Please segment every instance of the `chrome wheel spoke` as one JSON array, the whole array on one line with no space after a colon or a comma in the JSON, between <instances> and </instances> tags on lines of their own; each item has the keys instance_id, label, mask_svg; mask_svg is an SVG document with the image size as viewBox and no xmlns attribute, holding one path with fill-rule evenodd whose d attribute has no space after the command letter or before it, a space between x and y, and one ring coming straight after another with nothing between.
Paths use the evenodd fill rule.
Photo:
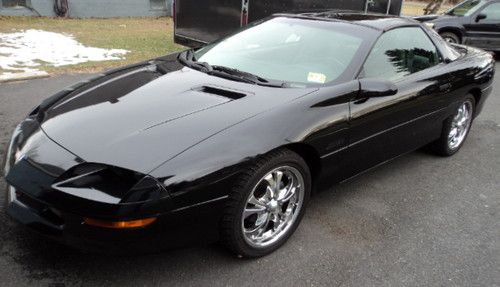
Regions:
<instances>
[{"instance_id":1,"label":"chrome wheel spoke","mask_svg":"<svg viewBox=\"0 0 500 287\"><path fill-rule=\"evenodd\" d=\"M264 219L263 219L261 223L257 224L251 228L245 229L244 230L245 235L250 236L254 238L258 238L257 237L262 235L266 230L269 224L270 220L270 217L267 213Z\"/></svg>"},{"instance_id":2,"label":"chrome wheel spoke","mask_svg":"<svg viewBox=\"0 0 500 287\"><path fill-rule=\"evenodd\" d=\"M458 130L456 127L454 128L450 131L449 137L450 139L455 137L457 135L458 131Z\"/></svg>"},{"instance_id":3,"label":"chrome wheel spoke","mask_svg":"<svg viewBox=\"0 0 500 287\"><path fill-rule=\"evenodd\" d=\"M284 196L277 201L281 204L288 202L295 194L298 187L292 186L286 191L287 192L283 195Z\"/></svg>"},{"instance_id":4,"label":"chrome wheel spoke","mask_svg":"<svg viewBox=\"0 0 500 287\"><path fill-rule=\"evenodd\" d=\"M252 194L248 200L247 203L249 203L255 206L261 207L264 208L266 207L266 203L261 201L254 196L253 193Z\"/></svg>"},{"instance_id":5,"label":"chrome wheel spoke","mask_svg":"<svg viewBox=\"0 0 500 287\"><path fill-rule=\"evenodd\" d=\"M268 183L269 187L271 187L275 186L275 182L274 179L273 174L269 174L265 176L264 179Z\"/></svg>"},{"instance_id":6,"label":"chrome wheel spoke","mask_svg":"<svg viewBox=\"0 0 500 287\"><path fill-rule=\"evenodd\" d=\"M275 198L278 196L280 189L281 183L282 185L283 172L278 170L271 173L265 177L266 182L267 180L268 186L268 190L266 191L266 195L269 191L271 198Z\"/></svg>"},{"instance_id":7,"label":"chrome wheel spoke","mask_svg":"<svg viewBox=\"0 0 500 287\"><path fill-rule=\"evenodd\" d=\"M468 117L467 114L456 124L461 127L465 125L464 124L468 121Z\"/></svg>"},{"instance_id":8,"label":"chrome wheel spoke","mask_svg":"<svg viewBox=\"0 0 500 287\"><path fill-rule=\"evenodd\" d=\"M267 186L266 189L266 193L264 194L264 198L267 204L273 197L274 199L275 193L275 191L269 186Z\"/></svg>"},{"instance_id":9,"label":"chrome wheel spoke","mask_svg":"<svg viewBox=\"0 0 500 287\"><path fill-rule=\"evenodd\" d=\"M254 214L261 214L265 212L267 208L258 206L259 207L253 207L247 208L244 210L243 217L246 218Z\"/></svg>"},{"instance_id":10,"label":"chrome wheel spoke","mask_svg":"<svg viewBox=\"0 0 500 287\"><path fill-rule=\"evenodd\" d=\"M275 185L274 187L275 195L276 197L279 193L281 184L282 184L283 172L279 171L275 171L277 172L273 173L273 177L275 177Z\"/></svg>"}]
</instances>

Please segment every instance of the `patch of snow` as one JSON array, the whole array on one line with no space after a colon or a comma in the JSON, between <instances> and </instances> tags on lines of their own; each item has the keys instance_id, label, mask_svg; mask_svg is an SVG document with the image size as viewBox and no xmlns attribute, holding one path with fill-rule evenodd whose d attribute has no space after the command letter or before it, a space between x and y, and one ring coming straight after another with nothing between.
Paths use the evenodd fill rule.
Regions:
<instances>
[{"instance_id":1,"label":"patch of snow","mask_svg":"<svg viewBox=\"0 0 500 287\"><path fill-rule=\"evenodd\" d=\"M13 73L5 72L7 73L0 74L0 83L5 82L16 81L32 79L47 77L50 75L47 72L43 71L34 71L30 72L21 72Z\"/></svg>"},{"instance_id":2,"label":"patch of snow","mask_svg":"<svg viewBox=\"0 0 500 287\"><path fill-rule=\"evenodd\" d=\"M91 61L96 61L119 60L129 51L121 49L105 49L85 46L74 39L73 35L67 34L63 34L39 30L30 29L25 31L10 33L0 33L0 68L6 70L24 72L29 72L38 71L36 68L42 64L58 67L60 66L78 64Z\"/></svg>"}]
</instances>

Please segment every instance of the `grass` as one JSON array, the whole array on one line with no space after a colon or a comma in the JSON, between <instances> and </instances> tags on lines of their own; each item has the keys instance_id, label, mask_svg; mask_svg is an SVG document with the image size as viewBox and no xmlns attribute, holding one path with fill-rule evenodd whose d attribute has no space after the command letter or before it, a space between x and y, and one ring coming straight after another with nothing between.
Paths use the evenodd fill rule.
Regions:
<instances>
[{"instance_id":1,"label":"grass","mask_svg":"<svg viewBox=\"0 0 500 287\"><path fill-rule=\"evenodd\" d=\"M124 18L102 19L67 19L32 17L0 17L0 33L10 32L29 29L38 29L47 31L72 34L78 41L87 46L102 48L125 49L131 51L121 60L117 60L97 62L89 62L81 64L58 67L54 67L42 64L40 69L52 73L89 73L137 62L167 54L184 48L173 42L173 24L171 18L164 17L158 18Z\"/></svg>"},{"instance_id":2,"label":"grass","mask_svg":"<svg viewBox=\"0 0 500 287\"><path fill-rule=\"evenodd\" d=\"M81 64L55 67L41 63L40 69L53 74L64 73L89 73L150 59L182 49L183 47L173 42L173 23L170 17L150 18L124 18L102 19L71 19L28 17L0 17L0 33L31 29L38 29L47 31L72 34L78 41L87 46L112 49L125 49L131 51L121 60L117 60L97 62L89 62ZM421 15L426 4L422 2L415 2L405 1L402 14L410 16ZM443 6L441 10L445 10L450 7ZM0 69L0 73L5 72Z\"/></svg>"}]
</instances>

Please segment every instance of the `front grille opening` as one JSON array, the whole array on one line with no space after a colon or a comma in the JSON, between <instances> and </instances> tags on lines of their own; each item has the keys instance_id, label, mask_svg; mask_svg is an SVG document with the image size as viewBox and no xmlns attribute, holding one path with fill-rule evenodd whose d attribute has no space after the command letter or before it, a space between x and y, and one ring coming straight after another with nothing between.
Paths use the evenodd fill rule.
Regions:
<instances>
[{"instance_id":1,"label":"front grille opening","mask_svg":"<svg viewBox=\"0 0 500 287\"><path fill-rule=\"evenodd\" d=\"M204 86L201 88L201 92L217 95L221 96L235 100L240 99L246 96L246 94L234 91L208 86Z\"/></svg>"},{"instance_id":2,"label":"front grille opening","mask_svg":"<svg viewBox=\"0 0 500 287\"><path fill-rule=\"evenodd\" d=\"M16 190L16 200L17 200L26 206L32 209L38 213L42 217L48 221L55 225L60 226L64 224L64 220L60 216L58 211L51 208L41 202L26 195Z\"/></svg>"}]
</instances>

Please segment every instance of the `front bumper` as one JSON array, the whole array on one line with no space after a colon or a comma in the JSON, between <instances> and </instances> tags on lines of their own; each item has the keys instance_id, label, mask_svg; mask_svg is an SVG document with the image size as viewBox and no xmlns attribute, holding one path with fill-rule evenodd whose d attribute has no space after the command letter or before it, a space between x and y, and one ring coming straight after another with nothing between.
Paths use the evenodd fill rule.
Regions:
<instances>
[{"instance_id":1,"label":"front bumper","mask_svg":"<svg viewBox=\"0 0 500 287\"><path fill-rule=\"evenodd\" d=\"M6 200L6 211L12 218L38 232L55 240L74 247L91 251L119 253L146 252L175 248L188 245L209 243L218 240L219 221L225 202L225 197L200 203L190 207L179 208L171 204L172 200L168 197L139 203L114 204L77 196L53 189L53 182L68 169L84 161L58 145L48 138L39 127L37 122L27 119L17 127L6 155L4 171L7 183ZM85 218L114 221L141 219L139 218L156 217L156 222L142 228L122 229L112 229L87 225L83 222Z\"/></svg>"},{"instance_id":2,"label":"front bumper","mask_svg":"<svg viewBox=\"0 0 500 287\"><path fill-rule=\"evenodd\" d=\"M86 225L83 216L62 211L30 197L12 186L8 186L7 193L7 212L13 219L46 237L72 247L93 252L118 254L145 253L163 250L167 250L186 246L206 244L217 241L219 236L218 232L219 228L220 211L225 205L225 198L190 208L174 211L159 215L157 220L152 224L143 228L127 229L110 229Z\"/></svg>"},{"instance_id":3,"label":"front bumper","mask_svg":"<svg viewBox=\"0 0 500 287\"><path fill-rule=\"evenodd\" d=\"M62 231L63 225L61 221L54 221L54 217L48 217L47 214L51 210L47 209L44 216L41 208L38 213L31 209L35 207L29 207L27 203L24 202L18 198L22 194L19 194L13 186L7 185L7 213L11 216L15 217L19 222L25 225L29 226L46 234L58 234Z\"/></svg>"}]
</instances>

